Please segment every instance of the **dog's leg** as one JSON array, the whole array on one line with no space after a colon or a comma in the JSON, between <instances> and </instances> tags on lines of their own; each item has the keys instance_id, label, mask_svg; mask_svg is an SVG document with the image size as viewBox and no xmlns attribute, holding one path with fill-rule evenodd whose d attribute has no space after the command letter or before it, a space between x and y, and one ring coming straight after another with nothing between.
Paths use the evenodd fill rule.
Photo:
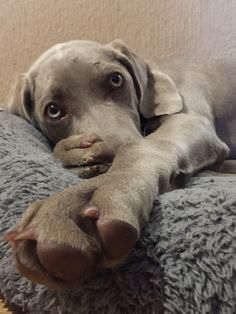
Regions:
<instances>
[{"instance_id":1,"label":"dog's leg","mask_svg":"<svg viewBox=\"0 0 236 314\"><path fill-rule=\"evenodd\" d=\"M23 216L24 224L20 223L17 230L23 235L15 235L18 240L15 254L18 266L30 278L48 284L52 282L54 277L69 281L78 280L96 267L105 266L110 266L123 258L130 251L137 239L142 225L147 221L151 210L153 202L160 192L165 192L170 188L171 182L179 173L193 173L206 166L225 159L229 149L217 136L212 125L205 117L187 114L178 114L166 118L156 132L135 142L128 143L121 145L114 160L113 164L107 173L81 183L51 197L43 201L34 216L30 215L28 225ZM28 234L23 231L32 230L34 235L33 242L36 247L32 252L37 253L38 258L31 258ZM42 266L32 265L33 261L39 260ZM42 280L42 273L43 269L48 271ZM41 273L37 280L37 272ZM67 259L62 257L69 254ZM14 238L10 238L13 243ZM54 276L50 277L48 273ZM27 236L24 240L25 233Z\"/></svg>"}]
</instances>

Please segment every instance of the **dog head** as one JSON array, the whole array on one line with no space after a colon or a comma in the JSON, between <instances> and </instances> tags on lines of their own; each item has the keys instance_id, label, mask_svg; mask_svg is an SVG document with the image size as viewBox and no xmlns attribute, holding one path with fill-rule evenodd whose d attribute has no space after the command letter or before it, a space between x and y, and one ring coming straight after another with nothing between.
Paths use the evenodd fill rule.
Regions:
<instances>
[{"instance_id":1,"label":"dog head","mask_svg":"<svg viewBox=\"0 0 236 314\"><path fill-rule=\"evenodd\" d=\"M156 69L151 69L147 62L133 52L120 40L116 40L106 45L88 41L73 41L55 45L43 54L32 66L27 73L21 74L12 91L7 103L10 111L19 115L30 121L44 133L53 144L71 135L86 133L97 133L115 152L122 143L130 141L141 136L140 114L145 118L151 118L155 116L167 115L179 112L182 108L182 101L177 89L171 78Z\"/></svg>"}]
</instances>

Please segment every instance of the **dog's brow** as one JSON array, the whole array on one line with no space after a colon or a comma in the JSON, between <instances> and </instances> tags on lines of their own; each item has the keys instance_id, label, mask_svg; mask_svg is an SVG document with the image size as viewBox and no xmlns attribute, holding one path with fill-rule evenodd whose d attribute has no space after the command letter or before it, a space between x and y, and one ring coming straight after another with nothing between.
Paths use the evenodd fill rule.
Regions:
<instances>
[{"instance_id":1,"label":"dog's brow","mask_svg":"<svg viewBox=\"0 0 236 314\"><path fill-rule=\"evenodd\" d=\"M55 87L51 87L49 92L50 96L54 99L60 100L65 97L65 94L63 90L59 88L54 86Z\"/></svg>"}]
</instances>

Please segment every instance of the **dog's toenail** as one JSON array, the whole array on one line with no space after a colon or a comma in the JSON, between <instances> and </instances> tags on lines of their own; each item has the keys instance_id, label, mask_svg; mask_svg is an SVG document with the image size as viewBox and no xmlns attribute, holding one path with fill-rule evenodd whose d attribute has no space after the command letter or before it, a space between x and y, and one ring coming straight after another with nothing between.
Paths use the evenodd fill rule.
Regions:
<instances>
[{"instance_id":1,"label":"dog's toenail","mask_svg":"<svg viewBox=\"0 0 236 314\"><path fill-rule=\"evenodd\" d=\"M82 141L79 147L82 148L87 148L91 146L92 144L93 143L87 140L83 141Z\"/></svg>"},{"instance_id":2,"label":"dog's toenail","mask_svg":"<svg viewBox=\"0 0 236 314\"><path fill-rule=\"evenodd\" d=\"M91 207L86 208L83 213L83 216L89 218L96 220L99 218L100 214L100 210L96 207L91 206Z\"/></svg>"},{"instance_id":3,"label":"dog's toenail","mask_svg":"<svg viewBox=\"0 0 236 314\"><path fill-rule=\"evenodd\" d=\"M8 231L2 239L5 241L17 241L30 240L34 240L36 239L36 235L33 229L28 229L21 231L19 231L15 229L16 230L12 230Z\"/></svg>"}]
</instances>

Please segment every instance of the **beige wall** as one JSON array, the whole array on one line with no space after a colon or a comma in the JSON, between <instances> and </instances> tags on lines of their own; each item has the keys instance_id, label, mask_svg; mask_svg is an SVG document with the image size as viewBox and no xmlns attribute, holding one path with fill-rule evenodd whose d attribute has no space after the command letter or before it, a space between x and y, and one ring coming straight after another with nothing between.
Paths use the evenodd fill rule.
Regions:
<instances>
[{"instance_id":1,"label":"beige wall","mask_svg":"<svg viewBox=\"0 0 236 314\"><path fill-rule=\"evenodd\" d=\"M106 42L118 37L124 40L134 49L146 57L155 56L159 58L174 56L180 57L190 60L204 59L222 57L226 58L236 57L236 0L0 0L0 103L4 99L16 74L26 70L39 54L55 43L73 39L88 39Z\"/></svg>"}]
</instances>

